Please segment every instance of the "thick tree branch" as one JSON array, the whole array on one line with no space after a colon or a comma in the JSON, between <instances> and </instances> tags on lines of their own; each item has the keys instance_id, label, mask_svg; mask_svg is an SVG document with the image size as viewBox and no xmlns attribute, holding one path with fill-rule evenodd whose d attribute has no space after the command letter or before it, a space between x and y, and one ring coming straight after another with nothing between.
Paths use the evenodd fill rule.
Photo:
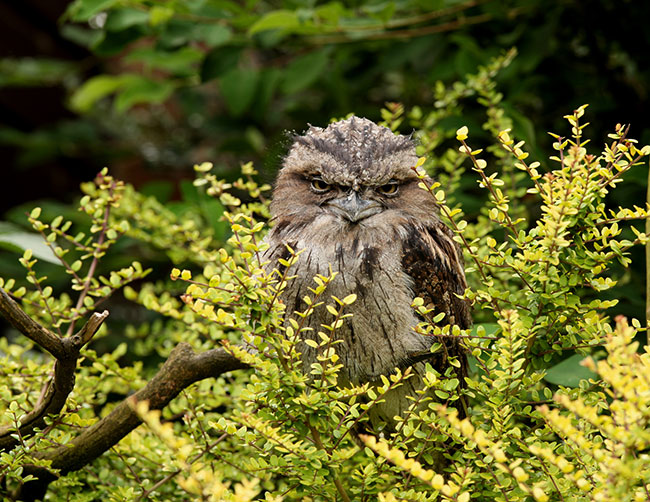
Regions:
<instances>
[{"instance_id":1,"label":"thick tree branch","mask_svg":"<svg viewBox=\"0 0 650 502\"><path fill-rule=\"evenodd\" d=\"M219 375L228 371L248 367L223 349L214 349L197 355L187 343L181 343L172 352L159 371L145 387L119 404L109 415L88 428L81 434L65 446L46 452L41 458L52 460L52 467L61 470L62 474L79 469L93 460L112 447L142 422L131 405L140 401L149 401L149 409L162 409L184 389L193 383L206 378Z\"/></svg>"},{"instance_id":2,"label":"thick tree branch","mask_svg":"<svg viewBox=\"0 0 650 502\"><path fill-rule=\"evenodd\" d=\"M93 314L87 323L76 335L66 338L61 338L46 329L29 317L20 307L4 290L0 289L0 311L9 322L22 333L54 356L56 359L53 378L45 385L45 389L34 408L24 416L20 417L20 426L17 431L13 425L0 428L0 451L5 451L14 447L19 441L15 433L20 437L24 437L32 433L34 429L45 427L45 416L58 414L64 406L69 395L73 391L75 380L75 373L79 352L84 345L90 341L108 315L107 311Z\"/></svg>"},{"instance_id":3,"label":"thick tree branch","mask_svg":"<svg viewBox=\"0 0 650 502\"><path fill-rule=\"evenodd\" d=\"M37 457L52 461L51 468L59 470L59 476L82 468L116 444L142 422L134 410L132 404L139 401L148 401L150 409L162 409L184 389L193 383L209 377L214 377L232 370L247 368L247 364L243 363L223 349L215 349L198 354L193 351L189 344L181 343L172 352L159 371L145 387L119 404L111 413L91 426L66 445L43 452ZM39 468L25 466L24 474L33 474L37 479L24 485L18 500L31 501L42 498L50 482L57 478L52 473Z\"/></svg>"},{"instance_id":4,"label":"thick tree branch","mask_svg":"<svg viewBox=\"0 0 650 502\"><path fill-rule=\"evenodd\" d=\"M46 329L29 317L9 295L4 289L0 288L0 312L3 316L11 325L28 338L44 349L57 359L65 358L65 349L63 341L60 337Z\"/></svg>"}]
</instances>

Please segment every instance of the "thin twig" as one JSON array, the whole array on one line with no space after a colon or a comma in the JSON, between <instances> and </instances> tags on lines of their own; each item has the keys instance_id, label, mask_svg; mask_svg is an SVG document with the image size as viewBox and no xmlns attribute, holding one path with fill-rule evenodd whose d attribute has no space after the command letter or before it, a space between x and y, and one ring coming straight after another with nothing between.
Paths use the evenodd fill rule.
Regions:
<instances>
[{"instance_id":1,"label":"thin twig","mask_svg":"<svg viewBox=\"0 0 650 502\"><path fill-rule=\"evenodd\" d=\"M73 311L79 312L89 291L100 257L102 253L102 249L108 228L111 204L107 204L104 214L101 231L93 254L93 259L89 268L83 287ZM75 323L75 319L73 318L67 330L67 336L71 335L74 330ZM113 192L113 187L111 186L110 195L112 198Z\"/></svg>"}]
</instances>

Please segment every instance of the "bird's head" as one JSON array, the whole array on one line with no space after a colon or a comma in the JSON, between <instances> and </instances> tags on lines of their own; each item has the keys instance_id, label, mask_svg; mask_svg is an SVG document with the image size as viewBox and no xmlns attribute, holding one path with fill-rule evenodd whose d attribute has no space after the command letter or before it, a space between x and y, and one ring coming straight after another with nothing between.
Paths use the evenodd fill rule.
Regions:
<instances>
[{"instance_id":1,"label":"bird's head","mask_svg":"<svg viewBox=\"0 0 650 502\"><path fill-rule=\"evenodd\" d=\"M326 128L312 127L302 136L296 136L278 176L271 209L274 217L282 223L280 219L290 217L292 223L304 225L314 221L318 218L349 226L366 225L378 219L428 219L435 213L435 205L429 194L418 186L420 181L413 169L417 161L414 142L408 137L394 134L389 128L379 126L364 118L352 117L345 120L333 123Z\"/></svg>"}]
</instances>

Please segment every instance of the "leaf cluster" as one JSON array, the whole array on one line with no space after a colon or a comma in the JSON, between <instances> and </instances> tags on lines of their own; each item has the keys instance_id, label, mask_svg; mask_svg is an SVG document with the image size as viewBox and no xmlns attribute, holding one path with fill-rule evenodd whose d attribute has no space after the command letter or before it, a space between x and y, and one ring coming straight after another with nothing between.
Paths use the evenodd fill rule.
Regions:
<instances>
[{"instance_id":1,"label":"leaf cluster","mask_svg":"<svg viewBox=\"0 0 650 502\"><path fill-rule=\"evenodd\" d=\"M469 287L464 296L473 304L476 326L469 330L423 322L416 330L432 338L432 352L441 349L440 337L456 336L471 355L471 370L462 386L452 368L442 374L428 366L412 405L391 430L368 420L387 392L416 377L408 368L383 377L380 385L350 385L340 379L337 334L356 295L336 299L327 292L335 273L317 276L304 298L305 311L289 312L281 297L302 250L291 248L273 271L264 262L269 186L256 181L257 172L246 163L237 182L221 181L208 163L195 166L197 187L213 199L229 229L224 239L196 212L177 213L103 172L84 188L80 208L90 221L87 232L60 217L42 221L38 208L28 218L69 277L69 287L59 293L49 287L32 252L27 249L19 260L25 271L25 284L6 278L2 284L30 316L65 340L98 305L110 306L117 291L142 308L123 333L111 333L122 342L113 351L102 351L96 341L80 351L76 384L61 411L23 437L20 422L37 403L53 361L33 343L17 336L0 342L0 426L12 433L16 445L1 453L0 482L7 493L16 493L35 467L52 467L46 452L77 439L152 378L160 363L184 343L203 354L219 346L250 369L198 380L160 411L140 402L132 405L145 426L133 430L87 470L70 469L50 485L48 497L59 501L83 491L89 499L138 500L469 500L643 500L648 491L648 353L637 354L639 321L611 323L608 313L617 303L602 297L618 280L612 262L629 265L632 246L647 243L647 236L633 225L648 216L648 207L608 209L605 201L625 176L650 154L650 147L639 147L622 125L616 128L602 152L592 153L584 132L584 106L565 116L571 135L554 137L555 154L547 161L530 161L523 142L515 140L493 79L512 59L507 53L449 89L437 86L437 99L429 109L390 105L381 113L388 127L415 126L424 158L412 167L423 179L428 171L436 181L421 187L428 190L465 254ZM167 254L166 272L153 282L141 263L99 274L100 262L126 240ZM476 148L468 127L448 129L445 120L459 113L468 99L485 108L484 128L494 136L491 144ZM309 332L305 320L319 308L330 316L320 330ZM585 378L564 379L559 366L573 371L587 353ZM299 353L304 342L320 353L309 369L304 367ZM461 184L472 179L474 205L467 211ZM456 408L461 392L469 403L466 418L460 419Z\"/></svg>"}]
</instances>

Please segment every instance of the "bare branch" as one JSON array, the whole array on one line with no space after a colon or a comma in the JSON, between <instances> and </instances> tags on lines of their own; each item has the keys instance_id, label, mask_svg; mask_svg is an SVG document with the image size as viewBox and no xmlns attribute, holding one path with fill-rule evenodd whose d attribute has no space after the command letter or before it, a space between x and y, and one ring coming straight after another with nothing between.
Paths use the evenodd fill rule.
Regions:
<instances>
[{"instance_id":1,"label":"bare branch","mask_svg":"<svg viewBox=\"0 0 650 502\"><path fill-rule=\"evenodd\" d=\"M101 313L94 313L81 330L72 337L79 345L80 348L87 344L99 329L110 313L106 310Z\"/></svg>"},{"instance_id":2,"label":"bare branch","mask_svg":"<svg viewBox=\"0 0 650 502\"><path fill-rule=\"evenodd\" d=\"M0 427L0 451L9 450L19 443L16 433L20 437L24 437L32 433L34 429L45 427L45 416L58 414L64 406L69 395L73 391L75 380L75 372L80 349L89 342L108 316L108 310L101 313L94 313L84 327L74 336L67 338L60 338L43 327L28 316L9 296L4 290L0 289L0 311L11 324L18 329L26 336L47 350L56 357L53 377L46 385L35 407L20 419L20 426L17 431L13 425ZM45 344L53 348L51 351Z\"/></svg>"},{"instance_id":3,"label":"bare branch","mask_svg":"<svg viewBox=\"0 0 650 502\"><path fill-rule=\"evenodd\" d=\"M4 289L0 288L0 312L10 324L24 335L55 357L57 360L65 357L65 348L61 338L43 327L28 316Z\"/></svg>"}]
</instances>

